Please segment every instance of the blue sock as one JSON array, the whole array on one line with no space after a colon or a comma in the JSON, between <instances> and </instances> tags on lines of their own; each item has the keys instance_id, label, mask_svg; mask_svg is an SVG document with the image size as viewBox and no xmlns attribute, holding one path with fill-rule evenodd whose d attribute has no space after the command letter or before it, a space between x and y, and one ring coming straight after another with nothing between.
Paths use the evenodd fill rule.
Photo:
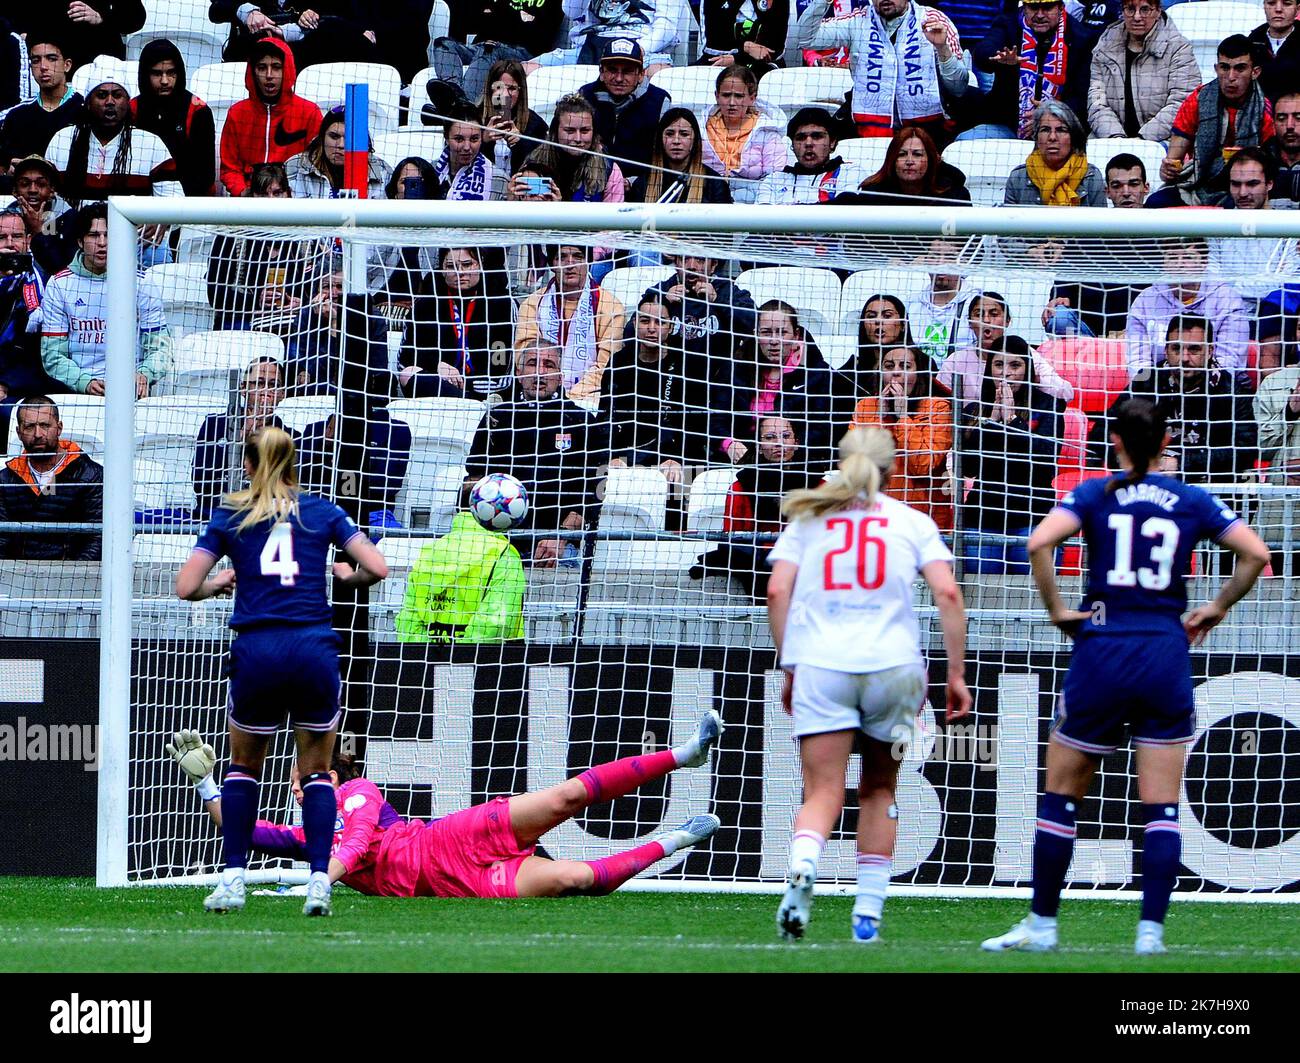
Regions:
<instances>
[{"instance_id":1,"label":"blue sock","mask_svg":"<svg viewBox=\"0 0 1300 1063\"><path fill-rule=\"evenodd\" d=\"M231 764L225 774L221 792L222 833L223 837L223 860L225 868L245 868L258 809L259 797L259 781L255 774L241 765Z\"/></svg>"},{"instance_id":2,"label":"blue sock","mask_svg":"<svg viewBox=\"0 0 1300 1063\"><path fill-rule=\"evenodd\" d=\"M1056 917L1061 893L1072 856L1076 832L1075 823L1077 803L1074 799L1062 794L1046 792L1040 797L1033 850L1033 898L1030 911L1041 917Z\"/></svg>"},{"instance_id":3,"label":"blue sock","mask_svg":"<svg viewBox=\"0 0 1300 1063\"><path fill-rule=\"evenodd\" d=\"M328 772L319 772L306 776L302 781L303 794L302 815L308 861L312 872L327 872L332 846L337 809L336 793Z\"/></svg>"},{"instance_id":4,"label":"blue sock","mask_svg":"<svg viewBox=\"0 0 1300 1063\"><path fill-rule=\"evenodd\" d=\"M1142 804L1145 827L1142 855L1142 919L1163 923L1171 895L1177 877L1181 853L1181 835L1178 823L1178 808L1176 803L1163 804Z\"/></svg>"}]
</instances>

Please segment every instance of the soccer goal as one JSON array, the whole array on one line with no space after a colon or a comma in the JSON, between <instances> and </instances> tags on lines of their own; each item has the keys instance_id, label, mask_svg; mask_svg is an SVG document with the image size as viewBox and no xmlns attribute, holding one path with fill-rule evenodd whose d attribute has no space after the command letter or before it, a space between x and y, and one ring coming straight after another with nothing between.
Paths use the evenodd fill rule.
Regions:
<instances>
[{"instance_id":1,"label":"soccer goal","mask_svg":"<svg viewBox=\"0 0 1300 1063\"><path fill-rule=\"evenodd\" d=\"M224 757L229 600L179 603L170 588L209 507L241 481L240 443L249 428L275 422L295 433L302 483L342 504L380 545L393 574L367 593L336 594L345 715L341 741L401 814L427 819L500 795L550 785L601 760L666 746L712 707L727 725L711 763L592 810L543 839L550 856L592 860L707 810L723 820L715 837L641 881L652 889L777 890L802 783L763 605L765 562L785 490L821 482L850 423L891 427L901 450L892 490L932 515L950 539L970 618L967 670L976 709L957 726L942 723L943 639L923 587L915 589L934 685L900 765L895 886L953 897L1019 891L1028 886L1036 794L1070 643L1046 621L1024 561L1025 530L1075 485L1106 470L1106 410L1130 388L1150 388L1179 412L1168 471L1211 487L1259 529L1275 552L1271 571L1193 656L1198 718L1180 810L1184 861L1176 895L1235 900L1300 898L1300 450L1288 404L1297 402L1300 215L1279 212L1103 210L668 206L325 200L113 200L110 205L108 357L100 425L105 457L98 875L100 885L189 883L211 876L221 856L217 833L162 748L178 728L201 730ZM1069 888L1099 896L1126 896L1141 872L1133 762L1127 744L1107 756L1081 814ZM509 536L524 577L490 624L481 620L490 575L431 544L459 541L467 483L499 471L527 484L531 511ZM170 369L136 402L137 317L158 307L169 325ZM263 817L291 821L290 744L281 734L263 777ZM831 884L853 885L856 797L852 790L820 873ZM136 274L144 226L178 229L177 262ZM1188 596L1204 602L1228 573L1223 553L1203 545ZM1068 543L1057 562L1068 597L1082 598L1083 544ZM265 877L292 880L301 870L269 860Z\"/></svg>"}]
</instances>

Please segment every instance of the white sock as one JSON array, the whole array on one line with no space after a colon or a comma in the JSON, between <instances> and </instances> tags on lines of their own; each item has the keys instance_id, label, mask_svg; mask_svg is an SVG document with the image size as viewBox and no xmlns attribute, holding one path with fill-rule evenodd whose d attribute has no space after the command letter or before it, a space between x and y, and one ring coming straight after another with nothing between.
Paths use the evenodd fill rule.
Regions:
<instances>
[{"instance_id":1,"label":"white sock","mask_svg":"<svg viewBox=\"0 0 1300 1063\"><path fill-rule=\"evenodd\" d=\"M820 856L827 840L816 832L809 830L800 830L795 832L792 840L790 856L790 865L792 870L805 861L811 865L815 873Z\"/></svg>"},{"instance_id":2,"label":"white sock","mask_svg":"<svg viewBox=\"0 0 1300 1063\"><path fill-rule=\"evenodd\" d=\"M1040 930L1055 929L1057 925L1057 917L1041 916L1031 912L1029 916L1029 925L1031 929Z\"/></svg>"},{"instance_id":3,"label":"white sock","mask_svg":"<svg viewBox=\"0 0 1300 1063\"><path fill-rule=\"evenodd\" d=\"M1151 920L1140 920L1138 924L1137 933L1140 938L1145 934L1151 934L1161 941L1163 940L1163 923L1158 922Z\"/></svg>"},{"instance_id":4,"label":"white sock","mask_svg":"<svg viewBox=\"0 0 1300 1063\"><path fill-rule=\"evenodd\" d=\"M245 868L227 868L223 870L221 880L223 884L231 884L237 881L243 882L245 875Z\"/></svg>"},{"instance_id":5,"label":"white sock","mask_svg":"<svg viewBox=\"0 0 1300 1063\"><path fill-rule=\"evenodd\" d=\"M883 907L892 867L892 859L887 856L871 853L857 853L857 893L853 911L854 915L865 915L878 921L882 918Z\"/></svg>"}]
</instances>

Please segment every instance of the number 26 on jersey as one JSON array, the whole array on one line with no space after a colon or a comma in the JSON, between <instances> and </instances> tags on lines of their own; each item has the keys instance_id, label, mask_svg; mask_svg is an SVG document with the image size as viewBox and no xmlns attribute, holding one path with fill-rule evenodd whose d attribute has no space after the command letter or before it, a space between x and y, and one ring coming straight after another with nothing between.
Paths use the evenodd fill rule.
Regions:
<instances>
[{"instance_id":1,"label":"number 26 on jersey","mask_svg":"<svg viewBox=\"0 0 1300 1063\"><path fill-rule=\"evenodd\" d=\"M866 516L856 519L837 517L827 520L826 532L842 537L841 544L828 551L824 558L824 591L852 590L856 587L867 590L876 590L884 584L886 571L886 542L873 532L882 530L888 526L888 517ZM844 571L846 566L840 566L842 576L855 576L853 580L836 578L836 559L851 554L855 556L852 573Z\"/></svg>"}]
</instances>

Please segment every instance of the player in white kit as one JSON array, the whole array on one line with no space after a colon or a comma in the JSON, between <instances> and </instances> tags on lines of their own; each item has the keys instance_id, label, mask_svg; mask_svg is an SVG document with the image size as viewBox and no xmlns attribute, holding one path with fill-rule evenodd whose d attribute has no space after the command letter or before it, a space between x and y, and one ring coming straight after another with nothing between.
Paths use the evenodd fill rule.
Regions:
<instances>
[{"instance_id":1,"label":"player in white kit","mask_svg":"<svg viewBox=\"0 0 1300 1063\"><path fill-rule=\"evenodd\" d=\"M897 830L894 796L899 762L927 692L927 673L921 653L912 590L918 572L930 586L940 617L947 656L946 720L953 721L969 713L972 700L964 679L966 624L961 592L952 574L952 556L931 518L884 493L894 462L894 441L888 430L852 429L841 442L840 473L815 489L791 492L783 507L791 522L771 550L768 607L771 629L785 675L783 704L793 716L803 769L804 802L795 819L788 886L777 915L778 928L787 941L801 938L809 920L818 859L843 810L847 765L856 745L863 761L857 840L857 895L852 918L853 939L867 944L877 941Z\"/></svg>"}]
</instances>

